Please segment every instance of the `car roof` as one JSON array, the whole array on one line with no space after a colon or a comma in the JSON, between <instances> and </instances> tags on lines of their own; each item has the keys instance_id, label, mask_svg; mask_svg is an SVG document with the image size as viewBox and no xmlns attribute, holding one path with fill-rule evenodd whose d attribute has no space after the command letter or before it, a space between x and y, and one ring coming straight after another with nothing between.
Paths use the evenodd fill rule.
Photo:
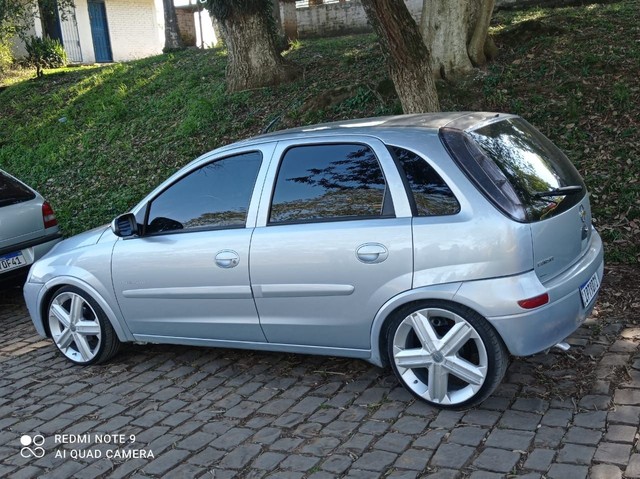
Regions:
<instances>
[{"instance_id":1,"label":"car roof","mask_svg":"<svg viewBox=\"0 0 640 479\"><path fill-rule=\"evenodd\" d=\"M377 136L382 138L397 133L398 129L437 133L440 128L445 127L463 130L494 119L510 117L515 115L492 112L440 112L436 113L413 114L377 117L339 121L303 126L260 135L227 145L217 150L218 151L270 141L290 140L299 138L335 136L344 135L366 135Z\"/></svg>"}]
</instances>

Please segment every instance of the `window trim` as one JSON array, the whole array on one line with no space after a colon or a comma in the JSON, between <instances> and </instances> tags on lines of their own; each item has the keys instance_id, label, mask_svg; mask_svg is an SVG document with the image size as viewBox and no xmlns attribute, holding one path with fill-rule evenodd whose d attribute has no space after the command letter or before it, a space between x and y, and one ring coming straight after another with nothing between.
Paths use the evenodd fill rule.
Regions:
<instances>
[{"instance_id":1,"label":"window trim","mask_svg":"<svg viewBox=\"0 0 640 479\"><path fill-rule=\"evenodd\" d=\"M387 177L381 162L373 146L362 141L333 141L321 142L298 143L287 146L283 151L278 159L278 163L272 183L267 212L266 227L288 225L322 223L352 221L362 220L381 219L397 218L394 204ZM379 167L385 182L385 188L383 192L383 201L380 213L382 214L375 216L370 215L364 216L344 216L298 220L291 220L275 222L271 221L271 216L275 191L278 181L284 158L291 149L303 147L330 146L336 145L348 145L363 146L369 149L373 154ZM391 202L392 214L383 215L386 200Z\"/></svg>"},{"instance_id":2,"label":"window trim","mask_svg":"<svg viewBox=\"0 0 640 479\"><path fill-rule=\"evenodd\" d=\"M184 172L170 183L166 185L160 190L156 192L152 198L147 200L144 209L145 213L141 230L140 237L154 237L167 235L191 233L192 232L216 231L247 228L248 214L252 199L255 193L255 189L260 177L260 172L265 166L264 164L265 156L262 150L256 148L250 150L238 152L229 152L230 154L212 159L201 163L199 162ZM260 154L260 163L257 171L256 178L251 191L244 225L210 226L206 226L176 230L165 231L154 233L147 233L147 229L151 207L152 203L169 189L182 180L196 171L222 160L245 155L255 153Z\"/></svg>"},{"instance_id":3,"label":"window trim","mask_svg":"<svg viewBox=\"0 0 640 479\"><path fill-rule=\"evenodd\" d=\"M462 204L460 200L443 176L440 173L424 155L417 152L412 149L405 146L390 144L385 144L394 162L404 186L405 190L411 209L413 218L428 218L447 217L459 215L462 211ZM458 209L455 213L441 214L419 215L415 197L405 170L397 156L393 150L393 148L401 148L414 154L423 160L438 176L444 183L451 192L458 205Z\"/></svg>"}]
</instances>

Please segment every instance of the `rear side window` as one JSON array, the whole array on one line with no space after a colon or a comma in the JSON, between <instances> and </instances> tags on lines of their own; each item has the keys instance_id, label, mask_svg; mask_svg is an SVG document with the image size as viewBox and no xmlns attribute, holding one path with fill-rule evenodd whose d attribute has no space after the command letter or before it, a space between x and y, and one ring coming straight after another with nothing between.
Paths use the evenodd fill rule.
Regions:
<instances>
[{"instance_id":1,"label":"rear side window","mask_svg":"<svg viewBox=\"0 0 640 479\"><path fill-rule=\"evenodd\" d=\"M251 152L218 160L197 169L177 181L156 197L150 205L145 233L150 234L200 229L245 227L247 213L251 197L262 159L261 153Z\"/></svg>"},{"instance_id":2,"label":"rear side window","mask_svg":"<svg viewBox=\"0 0 640 479\"><path fill-rule=\"evenodd\" d=\"M579 203L586 193L585 186L578 172L568 159L553 143L527 122L520 118L511 118L494 122L466 132L445 129L441 129L441 138L463 170L497 206L514 219L524 222L537 222L556 215Z\"/></svg>"},{"instance_id":3,"label":"rear side window","mask_svg":"<svg viewBox=\"0 0 640 479\"><path fill-rule=\"evenodd\" d=\"M24 202L34 199L36 196L34 192L18 181L0 171L0 207L7 206Z\"/></svg>"},{"instance_id":4,"label":"rear side window","mask_svg":"<svg viewBox=\"0 0 640 479\"><path fill-rule=\"evenodd\" d=\"M393 215L393 209L382 170L374 153L368 146L356 144L332 144L293 147L287 150L281 162L274 191L270 215L269 224L371 218Z\"/></svg>"},{"instance_id":5,"label":"rear side window","mask_svg":"<svg viewBox=\"0 0 640 479\"><path fill-rule=\"evenodd\" d=\"M415 206L415 215L420 216L431 216L452 215L460 212L460 206L455 196L446 183L425 159L410 151L399 147L391 146L389 148L401 167L401 171L411 191Z\"/></svg>"}]
</instances>

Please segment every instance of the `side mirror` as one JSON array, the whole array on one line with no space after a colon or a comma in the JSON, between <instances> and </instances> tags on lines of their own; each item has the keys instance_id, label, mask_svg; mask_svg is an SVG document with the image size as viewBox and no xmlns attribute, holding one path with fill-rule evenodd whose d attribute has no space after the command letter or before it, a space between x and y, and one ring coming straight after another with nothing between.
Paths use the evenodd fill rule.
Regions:
<instances>
[{"instance_id":1,"label":"side mirror","mask_svg":"<svg viewBox=\"0 0 640 479\"><path fill-rule=\"evenodd\" d=\"M138 226L134 213L125 213L115 218L112 222L110 227L112 231L116 236L124 238L130 237L134 236L138 234Z\"/></svg>"}]
</instances>

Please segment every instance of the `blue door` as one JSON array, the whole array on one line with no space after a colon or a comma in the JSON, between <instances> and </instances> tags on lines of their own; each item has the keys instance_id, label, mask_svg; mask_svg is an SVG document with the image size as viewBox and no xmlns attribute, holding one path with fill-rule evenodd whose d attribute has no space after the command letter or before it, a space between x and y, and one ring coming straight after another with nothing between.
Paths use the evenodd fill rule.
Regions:
<instances>
[{"instance_id":1,"label":"blue door","mask_svg":"<svg viewBox=\"0 0 640 479\"><path fill-rule=\"evenodd\" d=\"M96 62L103 63L113 61L108 28L105 5L103 1L89 1L88 6L95 57Z\"/></svg>"}]
</instances>

